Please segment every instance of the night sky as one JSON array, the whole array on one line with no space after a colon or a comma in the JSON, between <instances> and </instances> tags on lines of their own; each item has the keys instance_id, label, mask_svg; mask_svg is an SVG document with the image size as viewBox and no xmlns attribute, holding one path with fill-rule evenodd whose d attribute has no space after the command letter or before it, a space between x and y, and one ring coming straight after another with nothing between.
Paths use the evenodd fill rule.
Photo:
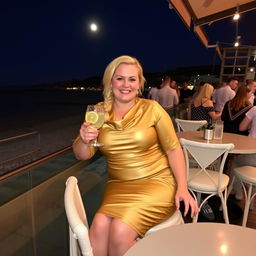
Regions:
<instances>
[{"instance_id":1,"label":"night sky","mask_svg":"<svg viewBox=\"0 0 256 256\"><path fill-rule=\"evenodd\" d=\"M160 72L185 66L212 65L214 57L214 50L205 48L195 34L187 29L174 10L169 9L167 0L118 0L99 1L93 0L75 0L71 1L59 0L47 0L43 1L27 0L21 1L2 1L0 11L0 27L1 31L0 48L0 86L9 85L29 85L77 79L84 79L91 76L101 76L107 64L114 58L120 55L127 54L138 58L141 62L145 72ZM235 24L230 17L206 27L210 40L210 44L214 44L217 40L226 43L233 43L235 36ZM242 16L239 22L239 33L241 37L242 44L256 45L256 31L254 27L256 23L256 11L251 11ZM89 25L92 21L97 23L99 27L98 33L94 33L89 30Z\"/></svg>"}]
</instances>

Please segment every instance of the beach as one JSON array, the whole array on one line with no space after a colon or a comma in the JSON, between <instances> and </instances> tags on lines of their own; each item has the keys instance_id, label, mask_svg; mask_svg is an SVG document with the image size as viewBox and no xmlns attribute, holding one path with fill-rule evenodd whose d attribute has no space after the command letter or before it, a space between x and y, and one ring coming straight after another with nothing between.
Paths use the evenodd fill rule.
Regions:
<instances>
[{"instance_id":1,"label":"beach","mask_svg":"<svg viewBox=\"0 0 256 256\"><path fill-rule=\"evenodd\" d=\"M0 91L2 100L0 105L1 109L0 142L0 172L1 174L43 157L66 147L70 146L78 134L81 125L84 119L85 112L87 104L93 104L102 100L102 91L84 92L50 91L19 90L21 91L12 91L4 92ZM33 152L25 156L17 157L27 152ZM14 159L9 161L8 159Z\"/></svg>"}]
</instances>

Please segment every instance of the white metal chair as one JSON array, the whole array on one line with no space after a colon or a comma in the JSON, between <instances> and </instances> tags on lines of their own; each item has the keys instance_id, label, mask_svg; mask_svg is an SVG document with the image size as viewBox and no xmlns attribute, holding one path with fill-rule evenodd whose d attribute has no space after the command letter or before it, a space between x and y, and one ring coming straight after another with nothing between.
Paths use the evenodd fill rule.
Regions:
<instances>
[{"instance_id":1,"label":"white metal chair","mask_svg":"<svg viewBox=\"0 0 256 256\"><path fill-rule=\"evenodd\" d=\"M176 118L175 121L177 125L178 132L183 131L195 131L202 126L208 123L207 122L206 120L188 120L180 119Z\"/></svg>"},{"instance_id":2,"label":"white metal chair","mask_svg":"<svg viewBox=\"0 0 256 256\"><path fill-rule=\"evenodd\" d=\"M171 226L180 224L184 224L184 221L181 213L180 210L176 210L174 214L169 218L163 222L153 227L146 232L145 235L146 236L154 232Z\"/></svg>"},{"instance_id":3,"label":"white metal chair","mask_svg":"<svg viewBox=\"0 0 256 256\"><path fill-rule=\"evenodd\" d=\"M79 255L93 256L93 252L89 238L88 232L89 228L86 216L86 214L81 197L76 177L72 176L67 179L66 183L66 187L64 197L65 210L69 224L70 248L70 256L81 256ZM165 221L153 227L146 232L145 236L146 236L158 230L174 225L182 224L184 223L183 218L180 211L178 209L172 216Z\"/></svg>"},{"instance_id":4,"label":"white metal chair","mask_svg":"<svg viewBox=\"0 0 256 256\"><path fill-rule=\"evenodd\" d=\"M199 205L200 210L202 206L210 197L216 195L220 197L225 223L229 223L227 207L226 203L227 199L227 188L229 181L229 177L225 174L223 174L223 170L226 159L228 154L230 150L234 148L234 144L215 144L198 142L187 140L181 137L180 140L183 150L185 156L187 172L188 187L194 197L197 201ZM216 160L220 158L221 156L220 163L216 171L207 168ZM191 169L190 165L189 156L192 156L199 166ZM209 195L201 202L201 193ZM198 214L194 217L193 222L197 222Z\"/></svg>"},{"instance_id":5,"label":"white metal chair","mask_svg":"<svg viewBox=\"0 0 256 256\"><path fill-rule=\"evenodd\" d=\"M256 195L256 167L250 166L243 166L234 169L234 176L230 186L229 191L232 189L233 183L235 178L239 178L238 179L241 183L244 191L245 197L245 204L243 216L242 226L246 226L249 210L250 206L253 202L253 200ZM246 187L246 186L248 186L248 193Z\"/></svg>"},{"instance_id":6,"label":"white metal chair","mask_svg":"<svg viewBox=\"0 0 256 256\"><path fill-rule=\"evenodd\" d=\"M89 238L89 228L85 211L81 197L81 195L78 187L77 180L73 175L67 179L66 183L66 187L64 197L64 202L66 214L68 220L69 226L69 230L70 252L70 256L78 256L82 255L89 256L93 256L93 252Z\"/></svg>"}]
</instances>

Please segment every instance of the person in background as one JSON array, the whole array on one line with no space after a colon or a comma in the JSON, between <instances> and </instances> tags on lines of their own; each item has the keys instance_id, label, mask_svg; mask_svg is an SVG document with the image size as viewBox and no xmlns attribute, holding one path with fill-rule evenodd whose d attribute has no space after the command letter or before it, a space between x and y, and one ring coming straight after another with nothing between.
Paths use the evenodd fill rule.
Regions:
<instances>
[{"instance_id":1,"label":"person in background","mask_svg":"<svg viewBox=\"0 0 256 256\"><path fill-rule=\"evenodd\" d=\"M183 82L183 86L181 90L180 91L180 103L189 103L191 100L195 92L194 90L190 90L188 87L189 83L188 85L188 82L184 81L186 82Z\"/></svg>"},{"instance_id":2,"label":"person in background","mask_svg":"<svg viewBox=\"0 0 256 256\"><path fill-rule=\"evenodd\" d=\"M80 134L73 144L73 150L77 158L83 160L91 158L95 153L97 149L90 145L90 141L98 137L98 141L104 145L98 148L107 157L108 167L108 177L102 202L94 217L89 234L95 256L121 256L135 243L138 237L143 237L147 230L169 218L180 206L180 201L184 201L185 215L191 210L191 218L198 212L197 204L188 191L184 157L169 114L155 101L137 97L142 92L145 80L141 66L137 59L129 56L120 56L112 61L106 68L103 76L104 96L104 102L97 103L104 106L105 112L105 122L99 130L90 128L91 123L86 122L81 125Z\"/></svg>"},{"instance_id":3,"label":"person in background","mask_svg":"<svg viewBox=\"0 0 256 256\"><path fill-rule=\"evenodd\" d=\"M249 100L252 94L251 89L250 87L245 85L241 85L238 89L234 98L226 103L223 110L221 117L224 123L224 132L234 133L244 135L248 135L248 131L239 131L239 127L240 123L243 119L244 118L246 113L252 106L252 105Z\"/></svg>"},{"instance_id":4,"label":"person in background","mask_svg":"<svg viewBox=\"0 0 256 256\"><path fill-rule=\"evenodd\" d=\"M212 95L214 89L213 86L206 82L196 97L192 100L191 105L191 119L194 120L207 120L208 123L211 123L213 119L214 120L218 119L221 115L221 113L216 113L214 109L213 103L211 99Z\"/></svg>"},{"instance_id":5,"label":"person in background","mask_svg":"<svg viewBox=\"0 0 256 256\"><path fill-rule=\"evenodd\" d=\"M167 111L173 107L173 106L178 104L179 102L178 96L176 90L170 87L171 78L167 75L165 76L164 76L161 88L158 92L157 96L157 100L162 107Z\"/></svg>"},{"instance_id":6,"label":"person in background","mask_svg":"<svg viewBox=\"0 0 256 256\"><path fill-rule=\"evenodd\" d=\"M176 81L175 80L171 80L170 86L171 88L176 90L178 96L178 100L180 97L180 90Z\"/></svg>"},{"instance_id":7,"label":"person in background","mask_svg":"<svg viewBox=\"0 0 256 256\"><path fill-rule=\"evenodd\" d=\"M157 100L157 97L160 85L162 82L160 79L154 84L153 85L148 94L148 99Z\"/></svg>"},{"instance_id":8,"label":"person in background","mask_svg":"<svg viewBox=\"0 0 256 256\"><path fill-rule=\"evenodd\" d=\"M213 95L212 99L215 104L215 110L218 112L222 112L223 109L226 102L234 98L235 94L236 94L235 91L237 89L238 85L238 79L234 77L228 79L228 83L226 86L222 86L215 91Z\"/></svg>"},{"instance_id":9,"label":"person in background","mask_svg":"<svg viewBox=\"0 0 256 256\"><path fill-rule=\"evenodd\" d=\"M239 126L239 131L244 131L249 130L249 136L253 138L256 138L256 106L253 106L246 114L246 115L242 121ZM238 167L245 166L252 166L256 167L256 154L242 154L237 156L236 157L232 163L231 175L233 175L233 170ZM242 187L239 181L236 179L234 184L233 187L235 195L236 200L242 200L243 198L243 192Z\"/></svg>"},{"instance_id":10,"label":"person in background","mask_svg":"<svg viewBox=\"0 0 256 256\"><path fill-rule=\"evenodd\" d=\"M193 96L194 99L196 96L197 96L204 85L206 83L203 81L201 81L198 86L197 84L195 87L195 92Z\"/></svg>"},{"instance_id":11,"label":"person in background","mask_svg":"<svg viewBox=\"0 0 256 256\"><path fill-rule=\"evenodd\" d=\"M247 84L250 88L252 93L250 98L249 100L253 106L254 104L255 106L255 98L256 84L256 80L250 80L252 79L246 81L246 86Z\"/></svg>"}]
</instances>

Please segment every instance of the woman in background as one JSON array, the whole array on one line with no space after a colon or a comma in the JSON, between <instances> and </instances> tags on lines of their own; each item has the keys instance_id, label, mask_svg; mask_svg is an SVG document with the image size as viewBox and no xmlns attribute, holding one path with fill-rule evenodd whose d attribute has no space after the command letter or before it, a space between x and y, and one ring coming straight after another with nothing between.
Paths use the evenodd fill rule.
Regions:
<instances>
[{"instance_id":1,"label":"woman in background","mask_svg":"<svg viewBox=\"0 0 256 256\"><path fill-rule=\"evenodd\" d=\"M208 123L211 123L213 119L214 120L218 119L221 115L221 113L216 113L214 109L213 103L211 99L212 95L214 89L213 86L208 83L205 83L193 100L191 104L191 119L194 120L207 120Z\"/></svg>"},{"instance_id":2,"label":"woman in background","mask_svg":"<svg viewBox=\"0 0 256 256\"><path fill-rule=\"evenodd\" d=\"M248 131L239 131L239 126L241 122L245 116L246 113L252 106L249 100L252 94L251 89L249 86L241 85L238 89L234 98L226 103L223 110L221 117L224 123L224 132L234 133L244 135L248 135Z\"/></svg>"}]
</instances>

